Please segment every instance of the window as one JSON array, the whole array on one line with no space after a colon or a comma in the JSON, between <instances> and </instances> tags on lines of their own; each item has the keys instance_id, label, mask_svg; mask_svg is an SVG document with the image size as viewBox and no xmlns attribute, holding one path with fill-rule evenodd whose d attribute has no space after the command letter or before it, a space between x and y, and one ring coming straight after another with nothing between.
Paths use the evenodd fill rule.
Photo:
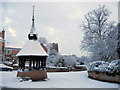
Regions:
<instances>
[{"instance_id":1,"label":"window","mask_svg":"<svg viewBox=\"0 0 120 90\"><path fill-rule=\"evenodd\" d=\"M6 50L6 54L8 55L12 54L12 50Z\"/></svg>"}]
</instances>

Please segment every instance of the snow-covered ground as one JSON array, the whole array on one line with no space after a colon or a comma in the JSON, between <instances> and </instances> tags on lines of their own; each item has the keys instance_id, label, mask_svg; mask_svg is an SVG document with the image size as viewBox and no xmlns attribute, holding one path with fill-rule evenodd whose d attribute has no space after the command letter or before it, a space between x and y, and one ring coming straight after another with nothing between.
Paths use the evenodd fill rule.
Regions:
<instances>
[{"instance_id":1,"label":"snow-covered ground","mask_svg":"<svg viewBox=\"0 0 120 90\"><path fill-rule=\"evenodd\" d=\"M49 72L48 75L49 80L45 81L31 82L33 81L25 81L21 82L17 79L16 75L17 73L16 71L8 72L2 72L1 70L0 75L2 74L2 77L0 77L0 82L1 82L0 86L14 88L118 88L118 84L105 82L94 80L91 79L87 77L87 73L86 71L76 72Z\"/></svg>"}]
</instances>

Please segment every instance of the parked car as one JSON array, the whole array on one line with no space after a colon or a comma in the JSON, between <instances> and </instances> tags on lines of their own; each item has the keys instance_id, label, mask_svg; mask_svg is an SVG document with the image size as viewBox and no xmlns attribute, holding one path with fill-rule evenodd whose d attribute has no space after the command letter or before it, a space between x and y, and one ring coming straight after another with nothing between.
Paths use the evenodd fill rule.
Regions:
<instances>
[{"instance_id":1,"label":"parked car","mask_svg":"<svg viewBox=\"0 0 120 90\"><path fill-rule=\"evenodd\" d=\"M13 71L13 68L5 65L4 64L0 64L0 71Z\"/></svg>"}]
</instances>

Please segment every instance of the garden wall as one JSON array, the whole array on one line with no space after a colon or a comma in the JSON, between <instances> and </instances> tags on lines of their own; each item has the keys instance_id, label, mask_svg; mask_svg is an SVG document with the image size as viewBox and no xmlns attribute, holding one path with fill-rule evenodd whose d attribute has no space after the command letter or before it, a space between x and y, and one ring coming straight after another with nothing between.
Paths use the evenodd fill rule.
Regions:
<instances>
[{"instance_id":1,"label":"garden wall","mask_svg":"<svg viewBox=\"0 0 120 90\"><path fill-rule=\"evenodd\" d=\"M120 74L110 74L106 72L92 71L88 71L88 77L94 79L104 81L116 83L119 83L120 85Z\"/></svg>"},{"instance_id":2,"label":"garden wall","mask_svg":"<svg viewBox=\"0 0 120 90\"><path fill-rule=\"evenodd\" d=\"M76 71L85 71L87 69L84 67L71 69L70 70L66 67L63 68L59 67L61 68L58 67L56 68L46 68L47 72L63 72ZM15 70L18 70L18 66L13 66L14 71ZM27 70L29 67L26 67Z\"/></svg>"}]
</instances>

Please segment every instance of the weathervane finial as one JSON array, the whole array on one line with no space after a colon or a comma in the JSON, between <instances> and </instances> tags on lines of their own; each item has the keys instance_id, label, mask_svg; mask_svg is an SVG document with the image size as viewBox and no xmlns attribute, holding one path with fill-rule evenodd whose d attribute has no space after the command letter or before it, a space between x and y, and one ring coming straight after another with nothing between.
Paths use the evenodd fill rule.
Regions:
<instances>
[{"instance_id":1,"label":"weathervane finial","mask_svg":"<svg viewBox=\"0 0 120 90\"><path fill-rule=\"evenodd\" d=\"M34 9L35 5L33 5L33 21L34 19Z\"/></svg>"},{"instance_id":2,"label":"weathervane finial","mask_svg":"<svg viewBox=\"0 0 120 90\"><path fill-rule=\"evenodd\" d=\"M35 29L34 16L34 7L36 6L33 6L33 14L32 21L32 25L31 29L30 34L28 34L29 41L30 40L37 40L37 34L35 30Z\"/></svg>"}]
</instances>

